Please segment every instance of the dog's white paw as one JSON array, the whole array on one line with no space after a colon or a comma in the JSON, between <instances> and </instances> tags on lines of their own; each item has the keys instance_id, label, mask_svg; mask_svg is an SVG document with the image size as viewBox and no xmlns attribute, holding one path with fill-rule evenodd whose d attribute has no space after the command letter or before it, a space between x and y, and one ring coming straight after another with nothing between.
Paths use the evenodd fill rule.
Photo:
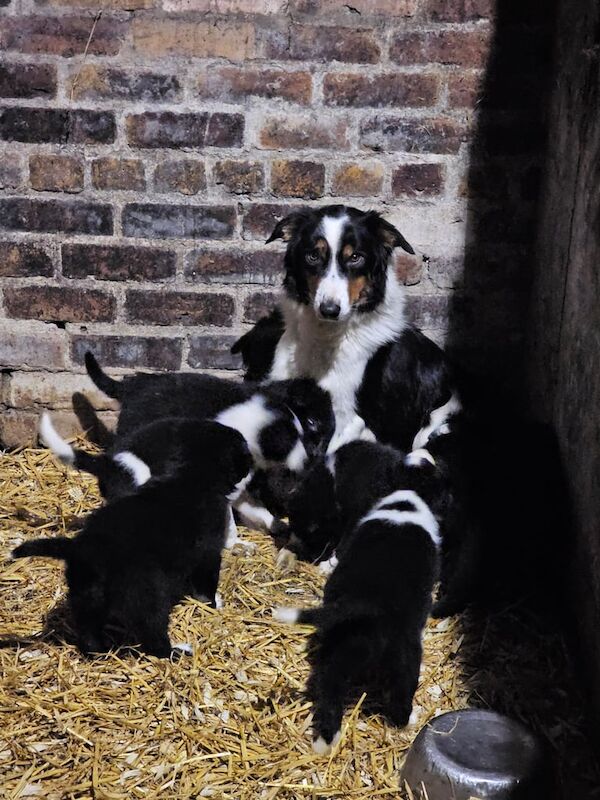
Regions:
<instances>
[{"instance_id":1,"label":"dog's white paw","mask_svg":"<svg viewBox=\"0 0 600 800\"><path fill-rule=\"evenodd\" d=\"M327 576L331 575L339 563L337 557L334 552L330 558L326 560L319 563L318 568L321 573Z\"/></svg>"},{"instance_id":2,"label":"dog's white paw","mask_svg":"<svg viewBox=\"0 0 600 800\"><path fill-rule=\"evenodd\" d=\"M276 561L276 567L282 571L291 571L294 567L297 561L297 556L292 551L282 548L279 552Z\"/></svg>"},{"instance_id":3,"label":"dog's white paw","mask_svg":"<svg viewBox=\"0 0 600 800\"><path fill-rule=\"evenodd\" d=\"M328 755L337 745L341 739L341 731L337 731L329 745L321 736L313 740L313 750L316 754L321 756Z\"/></svg>"}]
</instances>

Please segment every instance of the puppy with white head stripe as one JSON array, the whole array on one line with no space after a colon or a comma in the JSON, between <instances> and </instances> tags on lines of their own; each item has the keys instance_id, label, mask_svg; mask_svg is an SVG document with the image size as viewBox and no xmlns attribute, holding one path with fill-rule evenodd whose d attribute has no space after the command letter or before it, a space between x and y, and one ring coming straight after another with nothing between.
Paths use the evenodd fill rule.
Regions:
<instances>
[{"instance_id":1,"label":"puppy with white head stripe","mask_svg":"<svg viewBox=\"0 0 600 800\"><path fill-rule=\"evenodd\" d=\"M438 522L426 498L436 493L437 473L429 458L411 458L397 475L402 489L393 491L378 500L341 541L337 551L339 562L327 581L322 605L314 609L274 609L274 618L283 622L315 625L308 649L311 671L306 691L313 704L313 746L318 755L328 752L338 739L344 710L352 692L359 695L364 691L377 701L391 723L402 726L408 723L419 675L422 651L422 631L431 608L433 587L438 574L440 536Z\"/></svg>"}]
</instances>

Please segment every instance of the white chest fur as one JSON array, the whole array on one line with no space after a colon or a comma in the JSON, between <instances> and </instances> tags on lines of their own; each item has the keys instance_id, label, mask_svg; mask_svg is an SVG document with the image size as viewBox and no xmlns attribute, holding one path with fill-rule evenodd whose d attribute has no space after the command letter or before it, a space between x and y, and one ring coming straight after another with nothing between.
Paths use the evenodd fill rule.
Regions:
<instances>
[{"instance_id":1,"label":"white chest fur","mask_svg":"<svg viewBox=\"0 0 600 800\"><path fill-rule=\"evenodd\" d=\"M404 294L392 269L388 274L385 297L381 304L373 311L362 314L352 314L347 321L333 322L318 320L312 307L302 306L284 297L281 306L284 314L286 329L276 349L273 366L269 377L272 381L298 377L311 377L330 393L336 421L336 434L349 424L355 415L356 394L361 384L367 363L381 346L396 339L406 324L404 316Z\"/></svg>"}]
</instances>

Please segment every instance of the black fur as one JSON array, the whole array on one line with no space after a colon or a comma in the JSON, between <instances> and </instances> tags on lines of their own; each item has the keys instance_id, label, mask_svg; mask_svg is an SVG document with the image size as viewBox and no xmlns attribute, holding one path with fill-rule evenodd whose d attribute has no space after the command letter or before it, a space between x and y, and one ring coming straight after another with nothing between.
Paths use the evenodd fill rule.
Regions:
<instances>
[{"instance_id":1,"label":"black fur","mask_svg":"<svg viewBox=\"0 0 600 800\"><path fill-rule=\"evenodd\" d=\"M44 556L65 560L69 602L78 636L79 648L85 653L104 651L114 644L140 647L146 653L161 657L170 656L171 650L167 629L171 608L187 594L215 602L228 506L227 496L251 469L252 460L243 437L232 429L210 422L186 422L181 423L178 433L189 446L173 457L173 463L164 478L151 480L135 493L121 498L93 512L87 519L83 530L73 538L38 539L23 544L14 550L13 557Z\"/></svg>"},{"instance_id":2,"label":"black fur","mask_svg":"<svg viewBox=\"0 0 600 800\"><path fill-rule=\"evenodd\" d=\"M285 328L282 313L276 308L267 316L260 319L253 328L237 340L231 348L231 354L241 354L243 363L246 368L244 379L248 381L258 381L263 380L270 370L272 362L274 349L273 342L277 342L283 333Z\"/></svg>"}]
</instances>

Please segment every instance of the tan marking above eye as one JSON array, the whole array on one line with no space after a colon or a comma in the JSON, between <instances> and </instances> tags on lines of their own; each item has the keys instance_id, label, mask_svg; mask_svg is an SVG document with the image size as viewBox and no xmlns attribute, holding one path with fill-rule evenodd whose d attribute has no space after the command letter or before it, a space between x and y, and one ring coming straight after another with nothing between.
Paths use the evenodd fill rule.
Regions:
<instances>
[{"instance_id":1,"label":"tan marking above eye","mask_svg":"<svg viewBox=\"0 0 600 800\"><path fill-rule=\"evenodd\" d=\"M328 244L324 238L318 238L315 243L315 248L319 253L324 260L326 256L328 249Z\"/></svg>"},{"instance_id":2,"label":"tan marking above eye","mask_svg":"<svg viewBox=\"0 0 600 800\"><path fill-rule=\"evenodd\" d=\"M354 305L368 293L369 283L367 276L362 275L348 280L348 292L350 305Z\"/></svg>"},{"instance_id":3,"label":"tan marking above eye","mask_svg":"<svg viewBox=\"0 0 600 800\"><path fill-rule=\"evenodd\" d=\"M342 249L342 255L344 259L345 260L346 260L352 256L354 252L354 249L352 245L348 244L346 244Z\"/></svg>"}]
</instances>

